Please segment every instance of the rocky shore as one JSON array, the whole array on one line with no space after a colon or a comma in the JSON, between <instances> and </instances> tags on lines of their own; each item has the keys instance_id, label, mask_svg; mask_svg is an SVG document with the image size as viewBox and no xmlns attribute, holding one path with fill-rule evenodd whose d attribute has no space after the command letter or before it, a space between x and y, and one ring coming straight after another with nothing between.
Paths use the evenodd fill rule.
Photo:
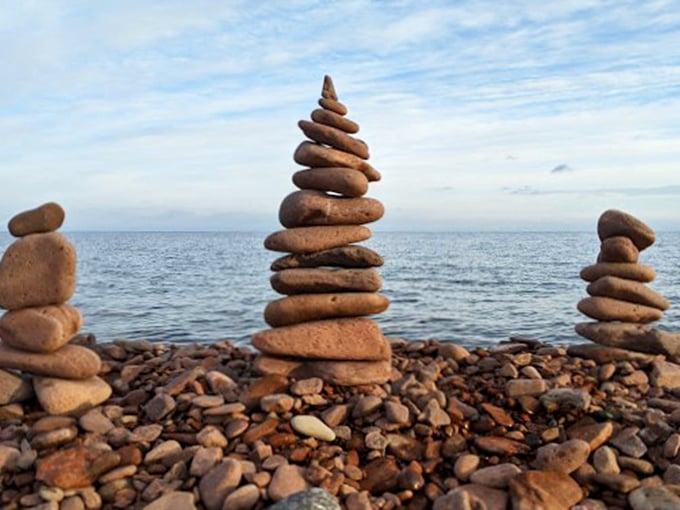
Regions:
<instances>
[{"instance_id":1,"label":"rocky shore","mask_svg":"<svg viewBox=\"0 0 680 510\"><path fill-rule=\"evenodd\" d=\"M111 385L114 393L104 403L78 416L48 416L34 399L0 406L0 504L3 509L28 508L69 510L107 508L235 510L257 508L438 509L680 509L680 367L663 357L594 345L585 351L547 345L536 340L516 338L493 347L469 350L452 343L391 341L393 351L392 374L388 383L353 387L334 386L316 378L296 380L274 375L259 377L253 365L255 351L226 342L209 345L164 345L133 341L96 345L92 336L82 335L75 340L94 349L103 360L99 375Z\"/></svg>"}]
</instances>

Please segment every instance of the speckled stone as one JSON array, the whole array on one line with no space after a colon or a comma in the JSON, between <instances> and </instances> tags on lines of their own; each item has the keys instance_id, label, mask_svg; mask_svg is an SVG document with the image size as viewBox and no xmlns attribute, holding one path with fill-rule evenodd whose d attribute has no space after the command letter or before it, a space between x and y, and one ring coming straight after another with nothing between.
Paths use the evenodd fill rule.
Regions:
<instances>
[{"instance_id":1,"label":"speckled stone","mask_svg":"<svg viewBox=\"0 0 680 510\"><path fill-rule=\"evenodd\" d=\"M269 510L342 510L337 500L326 491L319 488L312 488L312 489L298 493L288 497L269 507Z\"/></svg>"}]
</instances>

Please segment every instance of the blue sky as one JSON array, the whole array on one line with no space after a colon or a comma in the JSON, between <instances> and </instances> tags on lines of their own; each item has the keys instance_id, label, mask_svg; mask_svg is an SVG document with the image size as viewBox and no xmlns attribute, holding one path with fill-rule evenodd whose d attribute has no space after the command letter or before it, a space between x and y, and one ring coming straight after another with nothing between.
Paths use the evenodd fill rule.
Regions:
<instances>
[{"instance_id":1,"label":"blue sky","mask_svg":"<svg viewBox=\"0 0 680 510\"><path fill-rule=\"evenodd\" d=\"M383 201L387 213L374 230L498 230L593 229L600 212L611 207L627 210L659 229L680 229L680 30L680 1L394 1L126 1L0 1L0 136L0 219L48 200L58 200L67 210L67 229L275 230L280 201L292 190L293 150L304 138L296 123L315 109L324 73L332 75L340 98L371 149L371 163L383 173L383 180L372 184L368 195Z\"/></svg>"}]
</instances>

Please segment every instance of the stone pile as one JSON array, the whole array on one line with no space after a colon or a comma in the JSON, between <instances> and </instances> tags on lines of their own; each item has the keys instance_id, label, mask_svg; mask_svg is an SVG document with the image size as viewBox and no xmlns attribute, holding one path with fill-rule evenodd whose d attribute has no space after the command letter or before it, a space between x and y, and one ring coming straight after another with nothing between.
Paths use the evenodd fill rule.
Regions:
<instances>
[{"instance_id":1,"label":"stone pile","mask_svg":"<svg viewBox=\"0 0 680 510\"><path fill-rule=\"evenodd\" d=\"M110 396L112 390L103 380L97 377L101 364L99 356L92 350L69 342L78 332L82 324L82 317L78 309L67 303L74 293L76 284L76 251L64 236L56 231L62 224L65 216L63 209L57 203L47 203L35 209L20 213L9 221L9 232L19 239L11 244L0 261L0 307L7 310L0 320L0 405L9 404L30 398L34 391L43 409L50 414L66 414L79 412L102 402Z\"/></svg>"},{"instance_id":2,"label":"stone pile","mask_svg":"<svg viewBox=\"0 0 680 510\"><path fill-rule=\"evenodd\" d=\"M252 344L263 353L256 363L261 373L321 378L329 382L345 385L385 382L391 373L391 350L378 325L364 316L382 312L389 306L389 299L377 293L382 283L376 267L382 265L382 258L370 249L354 244L368 239L372 232L363 225L381 219L385 210L378 200L364 197L370 182L381 179L380 173L368 163L369 153L366 143L352 136L359 131L359 125L345 117L347 109L338 99L331 78L326 75L318 108L311 113L311 121L301 120L298 126L311 141L303 141L294 152L294 161L309 168L295 172L292 180L299 189L286 197L280 206L279 219L285 229L271 234L265 241L266 249L289 253L273 262L271 284L274 290L287 296L269 303L264 312L265 321L273 328L253 335Z\"/></svg>"},{"instance_id":3,"label":"stone pile","mask_svg":"<svg viewBox=\"0 0 680 510\"><path fill-rule=\"evenodd\" d=\"M670 305L665 298L647 286L656 276L654 269L638 262L640 252L652 245L655 240L655 232L641 221L622 211L608 210L601 215L598 222L598 234L601 241L601 247L596 263L581 270L581 277L590 283L586 290L590 296L580 301L577 306L581 312L597 321L576 324L577 333L601 345L654 354L663 354L672 360L680 359L680 334L670 333L654 328L650 324L661 319Z\"/></svg>"}]
</instances>

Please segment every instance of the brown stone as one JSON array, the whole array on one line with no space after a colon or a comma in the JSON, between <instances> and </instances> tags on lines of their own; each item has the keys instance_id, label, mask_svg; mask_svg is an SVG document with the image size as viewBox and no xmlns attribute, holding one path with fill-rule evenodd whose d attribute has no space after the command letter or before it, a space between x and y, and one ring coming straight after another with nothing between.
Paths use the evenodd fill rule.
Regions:
<instances>
[{"instance_id":1,"label":"brown stone","mask_svg":"<svg viewBox=\"0 0 680 510\"><path fill-rule=\"evenodd\" d=\"M262 438L273 434L276 430L279 424L279 420L273 417L269 417L261 423L252 425L245 433L242 439L244 443L250 445Z\"/></svg>"},{"instance_id":2,"label":"brown stone","mask_svg":"<svg viewBox=\"0 0 680 510\"><path fill-rule=\"evenodd\" d=\"M37 464L36 479L50 486L65 489L73 489L87 487L93 484L98 474L92 468L98 458L102 456L102 450L81 446L57 451L46 457Z\"/></svg>"},{"instance_id":3,"label":"brown stone","mask_svg":"<svg viewBox=\"0 0 680 510\"><path fill-rule=\"evenodd\" d=\"M653 355L613 347L609 347L596 344L578 344L570 345L567 349L568 356L575 356L593 360L601 364L608 363L614 361L633 361L637 360L644 361L651 361L656 357Z\"/></svg>"},{"instance_id":4,"label":"brown stone","mask_svg":"<svg viewBox=\"0 0 680 510\"><path fill-rule=\"evenodd\" d=\"M509 481L509 485L513 510L526 510L542 508L553 510L567 510L580 501L583 497L583 493L577 482L568 475L551 471L527 471L516 476Z\"/></svg>"},{"instance_id":5,"label":"brown stone","mask_svg":"<svg viewBox=\"0 0 680 510\"><path fill-rule=\"evenodd\" d=\"M532 449L527 445L518 441L502 437L490 436L476 436L474 439L474 443L476 447L486 452L496 454L511 456L528 453Z\"/></svg>"},{"instance_id":6,"label":"brown stone","mask_svg":"<svg viewBox=\"0 0 680 510\"><path fill-rule=\"evenodd\" d=\"M591 451L595 450L605 443L611 438L614 429L611 422L605 422L603 423L577 424L567 429L567 434L570 439L580 439L588 443Z\"/></svg>"},{"instance_id":7,"label":"brown stone","mask_svg":"<svg viewBox=\"0 0 680 510\"><path fill-rule=\"evenodd\" d=\"M286 269L310 267L333 266L351 268L358 268L377 267L382 266L384 262L381 256L375 252L362 246L354 245L351 245L312 253L286 255L275 260L271 265L271 270L278 271Z\"/></svg>"},{"instance_id":8,"label":"brown stone","mask_svg":"<svg viewBox=\"0 0 680 510\"><path fill-rule=\"evenodd\" d=\"M273 289L282 294L290 295L294 294L311 293L350 292L377 292L383 284L378 272L374 269L331 269L301 268L283 270L272 275L270 282Z\"/></svg>"},{"instance_id":9,"label":"brown stone","mask_svg":"<svg viewBox=\"0 0 680 510\"><path fill-rule=\"evenodd\" d=\"M325 75L324 78L322 88L322 94L321 92L322 97L328 99L337 100L338 98L332 79L329 75Z\"/></svg>"},{"instance_id":10,"label":"brown stone","mask_svg":"<svg viewBox=\"0 0 680 510\"><path fill-rule=\"evenodd\" d=\"M390 458L378 458L368 463L365 467L365 476L361 483L361 488L375 494L380 494L392 491L397 487L397 477L400 470L394 459Z\"/></svg>"},{"instance_id":11,"label":"brown stone","mask_svg":"<svg viewBox=\"0 0 680 510\"><path fill-rule=\"evenodd\" d=\"M279 219L282 225L288 228L311 226L332 225L359 225L379 220L384 215L384 206L377 200L363 197L357 198L351 198L335 197L319 191L311 190L300 190L290 194L282 201L279 211Z\"/></svg>"},{"instance_id":12,"label":"brown stone","mask_svg":"<svg viewBox=\"0 0 680 510\"><path fill-rule=\"evenodd\" d=\"M601 345L653 354L662 354L672 359L680 358L680 333L672 333L657 329L648 325L628 323L589 322L576 324L575 329L578 334Z\"/></svg>"},{"instance_id":13,"label":"brown stone","mask_svg":"<svg viewBox=\"0 0 680 510\"><path fill-rule=\"evenodd\" d=\"M631 239L623 236L617 236L604 239L601 243L600 252L597 262L610 262L633 263L638 262L639 256L639 251Z\"/></svg>"},{"instance_id":14,"label":"brown stone","mask_svg":"<svg viewBox=\"0 0 680 510\"><path fill-rule=\"evenodd\" d=\"M285 392L289 386L289 382L285 374L272 373L256 380L250 385L247 391L242 398L246 404L252 406L257 405L262 397L267 395Z\"/></svg>"},{"instance_id":15,"label":"brown stone","mask_svg":"<svg viewBox=\"0 0 680 510\"><path fill-rule=\"evenodd\" d=\"M354 155L364 160L369 159L369 150L367 145L363 141L352 137L341 130L324 124L302 120L297 123L305 135L309 138L314 141Z\"/></svg>"},{"instance_id":16,"label":"brown stone","mask_svg":"<svg viewBox=\"0 0 680 510\"><path fill-rule=\"evenodd\" d=\"M201 496L201 501L207 510L221 510L226 497L237 488L242 477L242 470L241 463L234 459L228 458L221 463L214 467L202 477L199 483L199 492Z\"/></svg>"},{"instance_id":17,"label":"brown stone","mask_svg":"<svg viewBox=\"0 0 680 510\"><path fill-rule=\"evenodd\" d=\"M622 211L612 209L604 212L599 218L597 227L598 235L601 240L617 236L624 236L630 238L638 249L641 251L654 243L655 239L655 234L653 230L641 221L629 214Z\"/></svg>"},{"instance_id":18,"label":"brown stone","mask_svg":"<svg viewBox=\"0 0 680 510\"><path fill-rule=\"evenodd\" d=\"M352 385L375 384L381 384L387 381L391 374L391 364L389 360L381 361L325 361L321 360L307 361L300 359L291 359L268 356L260 356L255 361L255 368L263 374L277 374L283 376L293 377L297 379L311 377L318 377L332 384L351 386Z\"/></svg>"},{"instance_id":19,"label":"brown stone","mask_svg":"<svg viewBox=\"0 0 680 510\"><path fill-rule=\"evenodd\" d=\"M63 223L65 217L65 213L63 209L59 204L52 202L48 202L36 208L19 213L9 221L8 228L11 234L16 237L22 237L30 234L56 231Z\"/></svg>"},{"instance_id":20,"label":"brown stone","mask_svg":"<svg viewBox=\"0 0 680 510\"><path fill-rule=\"evenodd\" d=\"M665 310L669 308L670 304L665 298L642 283L637 281L610 276L604 276L589 284L586 290L592 296L597 296L608 297Z\"/></svg>"},{"instance_id":21,"label":"brown stone","mask_svg":"<svg viewBox=\"0 0 680 510\"><path fill-rule=\"evenodd\" d=\"M548 471L554 471L566 474L569 474L575 471L586 462L590 454L591 450L589 443L580 439L570 439L558 445L550 443L537 449L536 454L535 467L541 470Z\"/></svg>"},{"instance_id":22,"label":"brown stone","mask_svg":"<svg viewBox=\"0 0 680 510\"><path fill-rule=\"evenodd\" d=\"M0 337L4 343L18 349L34 352L48 353L55 351L66 344L79 330L82 324L82 317L78 309L67 304L27 308L7 312L0 319Z\"/></svg>"},{"instance_id":23,"label":"brown stone","mask_svg":"<svg viewBox=\"0 0 680 510\"><path fill-rule=\"evenodd\" d=\"M268 250L300 254L307 254L340 247L349 244L366 240L371 237L371 231L366 227L358 225L343 225L341 226L317 226L293 228L280 231L270 234L265 240L264 245Z\"/></svg>"},{"instance_id":24,"label":"brown stone","mask_svg":"<svg viewBox=\"0 0 680 510\"><path fill-rule=\"evenodd\" d=\"M96 376L91 378L82 380L71 380L42 377L33 377L33 385L39 402L44 410L50 415L64 415L81 413L106 401L111 395L112 391L109 385L102 379Z\"/></svg>"},{"instance_id":25,"label":"brown stone","mask_svg":"<svg viewBox=\"0 0 680 510\"><path fill-rule=\"evenodd\" d=\"M262 331L252 337L252 345L266 354L277 356L301 357L307 359L350 360L376 361L389 359L391 351L389 344L383 336L379 326L371 320L363 318L354 319L337 319L309 322Z\"/></svg>"},{"instance_id":26,"label":"brown stone","mask_svg":"<svg viewBox=\"0 0 680 510\"><path fill-rule=\"evenodd\" d=\"M273 327L287 326L312 321L345 317L355 317L380 313L387 309L389 305L389 301L385 296L370 292L345 292L343 293L309 294L300 294L286 297L270 302L266 307L264 313L265 322ZM317 335L322 332L316 331Z\"/></svg>"},{"instance_id":27,"label":"brown stone","mask_svg":"<svg viewBox=\"0 0 680 510\"><path fill-rule=\"evenodd\" d=\"M586 315L597 320L604 321L618 321L638 323L646 323L658 320L663 317L663 312L659 309L606 297L600 297L599 296L585 298L580 301L577 306L579 310Z\"/></svg>"},{"instance_id":28,"label":"brown stone","mask_svg":"<svg viewBox=\"0 0 680 510\"><path fill-rule=\"evenodd\" d=\"M4 405L23 401L28 399L33 395L33 391L30 382L12 373L0 369L0 405Z\"/></svg>"},{"instance_id":29,"label":"brown stone","mask_svg":"<svg viewBox=\"0 0 680 510\"><path fill-rule=\"evenodd\" d=\"M311 167L344 167L356 169L364 173L370 182L381 180L381 174L367 162L359 157L352 154L311 142L305 141L299 145L294 154L294 158L295 162L301 165Z\"/></svg>"},{"instance_id":30,"label":"brown stone","mask_svg":"<svg viewBox=\"0 0 680 510\"><path fill-rule=\"evenodd\" d=\"M0 308L11 310L36 306L42 306L66 302L74 294L76 281L76 256L75 249L63 235L55 232L41 234L32 234L21 238L8 247L0 262Z\"/></svg>"},{"instance_id":31,"label":"brown stone","mask_svg":"<svg viewBox=\"0 0 680 510\"><path fill-rule=\"evenodd\" d=\"M284 464L280 466L275 470L270 483L267 489L267 494L271 500L278 501L297 493L308 490L311 486L306 480L304 476L306 469L301 466Z\"/></svg>"},{"instance_id":32,"label":"brown stone","mask_svg":"<svg viewBox=\"0 0 680 510\"><path fill-rule=\"evenodd\" d=\"M315 122L334 127L348 134L356 134L359 130L359 125L355 122L329 109L315 109L311 114L311 119Z\"/></svg>"},{"instance_id":33,"label":"brown stone","mask_svg":"<svg viewBox=\"0 0 680 510\"><path fill-rule=\"evenodd\" d=\"M67 345L52 353L31 353L18 350L0 343L0 368L16 369L33 374L68 379L87 379L96 375L99 371L101 364L99 356L93 351L87 348L75 345Z\"/></svg>"},{"instance_id":34,"label":"brown stone","mask_svg":"<svg viewBox=\"0 0 680 510\"><path fill-rule=\"evenodd\" d=\"M312 168L299 171L293 174L292 178L295 185L302 189L309 189L328 192L335 192L347 197L360 197L366 193L368 189L368 180L364 174L354 169L348 168Z\"/></svg>"},{"instance_id":35,"label":"brown stone","mask_svg":"<svg viewBox=\"0 0 680 510\"><path fill-rule=\"evenodd\" d=\"M347 115L348 111L346 106L335 99L321 97L318 101L318 104L323 108L330 111L342 116Z\"/></svg>"},{"instance_id":36,"label":"brown stone","mask_svg":"<svg viewBox=\"0 0 680 510\"><path fill-rule=\"evenodd\" d=\"M580 277L586 281L592 282L604 276L613 276L647 283L653 281L656 276L655 270L651 267L635 263L623 263L602 262L583 268L580 273Z\"/></svg>"}]
</instances>

